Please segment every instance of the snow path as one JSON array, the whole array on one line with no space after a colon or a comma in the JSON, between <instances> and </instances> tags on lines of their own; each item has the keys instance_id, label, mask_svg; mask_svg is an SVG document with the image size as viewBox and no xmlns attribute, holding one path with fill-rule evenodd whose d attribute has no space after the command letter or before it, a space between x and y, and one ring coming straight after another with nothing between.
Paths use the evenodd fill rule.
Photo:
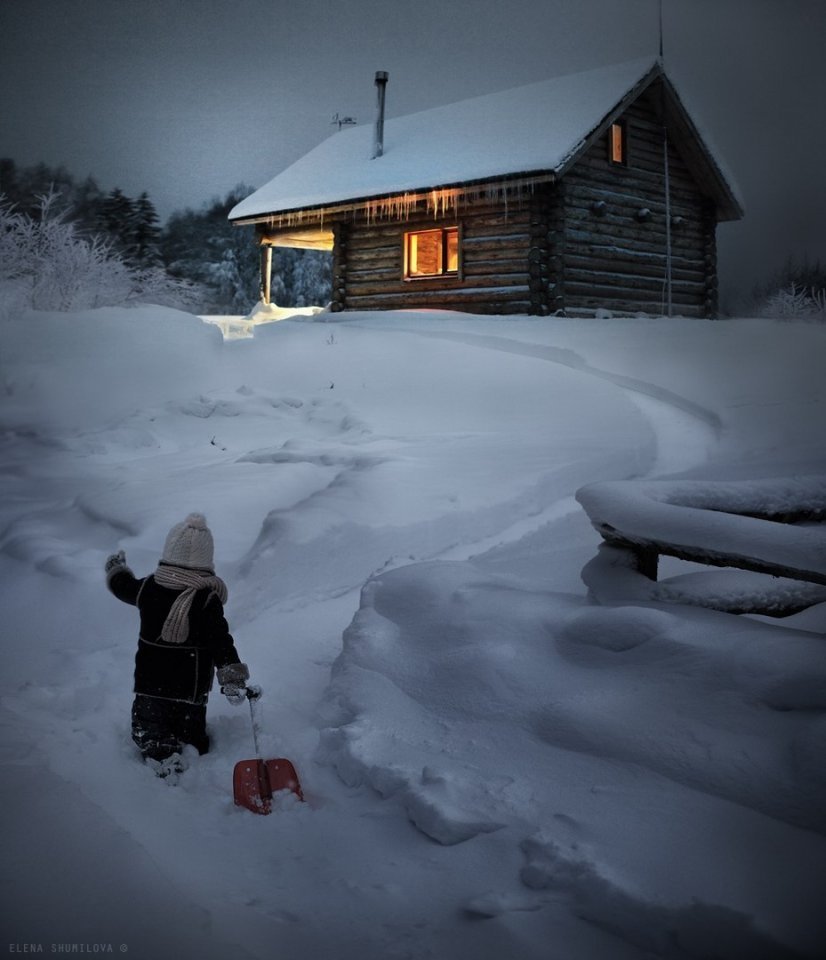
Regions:
<instances>
[{"instance_id":1,"label":"snow path","mask_svg":"<svg viewBox=\"0 0 826 960\"><path fill-rule=\"evenodd\" d=\"M707 461L711 449L719 442L722 425L719 414L661 385L596 367L572 350L538 343L514 340L504 336L405 327L394 324L394 331L435 339L442 339L490 350L524 356L562 365L621 387L647 419L656 436L656 456L648 470L639 475L648 478L677 474L697 467ZM482 544L467 544L439 555L441 559L468 559L499 545L516 541L545 525L580 509L572 495L549 505L533 517L518 523ZM376 328L365 323L367 330Z\"/></svg>"},{"instance_id":2,"label":"snow path","mask_svg":"<svg viewBox=\"0 0 826 960\"><path fill-rule=\"evenodd\" d=\"M638 407L649 422L656 436L657 457L642 477L671 475L695 468L707 461L710 451L720 440L722 425L720 416L712 410L661 385L593 366L573 350L539 343L514 340L507 337L464 332L409 328L400 325L393 329L418 336L448 340L472 346L556 363L621 387Z\"/></svg>"},{"instance_id":3,"label":"snow path","mask_svg":"<svg viewBox=\"0 0 826 960\"><path fill-rule=\"evenodd\" d=\"M711 410L666 388L647 381L592 366L572 350L536 343L528 343L499 336L406 328L400 325L394 329L420 336L446 340L517 355L540 359L559 364L607 381L635 393L650 397L678 410L686 412L713 429L716 437L721 425L720 417Z\"/></svg>"}]
</instances>

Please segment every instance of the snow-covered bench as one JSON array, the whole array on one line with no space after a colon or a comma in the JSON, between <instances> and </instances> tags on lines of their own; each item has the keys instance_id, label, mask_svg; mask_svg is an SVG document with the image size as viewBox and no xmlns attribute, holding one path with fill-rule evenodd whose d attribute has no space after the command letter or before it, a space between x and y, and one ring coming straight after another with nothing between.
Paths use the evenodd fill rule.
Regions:
<instances>
[{"instance_id":1,"label":"snow-covered bench","mask_svg":"<svg viewBox=\"0 0 826 960\"><path fill-rule=\"evenodd\" d=\"M621 481L592 484L579 490L576 496L604 541L597 557L583 568L582 576L592 595L600 602L611 603L632 600L655 600L688 603L731 612L785 616L826 600L826 476L750 481ZM734 568L719 572L691 573L657 583L659 556L668 556L716 567Z\"/></svg>"}]
</instances>

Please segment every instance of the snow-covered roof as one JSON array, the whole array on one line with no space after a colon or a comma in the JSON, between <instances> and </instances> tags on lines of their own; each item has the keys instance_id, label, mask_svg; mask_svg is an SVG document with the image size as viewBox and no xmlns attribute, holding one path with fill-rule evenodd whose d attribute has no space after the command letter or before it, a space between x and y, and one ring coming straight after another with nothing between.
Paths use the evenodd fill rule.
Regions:
<instances>
[{"instance_id":1,"label":"snow-covered roof","mask_svg":"<svg viewBox=\"0 0 826 960\"><path fill-rule=\"evenodd\" d=\"M373 124L366 124L338 131L240 203L228 214L231 220L255 219L267 215L350 203L368 199L526 174L560 173L593 132L608 120L628 95L658 73L657 60L650 57L555 78L438 107L386 121L384 127L384 153L373 159Z\"/></svg>"},{"instance_id":2,"label":"snow-covered roof","mask_svg":"<svg viewBox=\"0 0 826 960\"><path fill-rule=\"evenodd\" d=\"M276 211L297 210L463 182L558 168L588 133L596 127L626 93L652 69L654 61L646 59L560 77L427 110L384 121L384 155L373 160L373 123L343 129L335 133L240 203L230 212L230 219L249 218Z\"/></svg>"}]
</instances>

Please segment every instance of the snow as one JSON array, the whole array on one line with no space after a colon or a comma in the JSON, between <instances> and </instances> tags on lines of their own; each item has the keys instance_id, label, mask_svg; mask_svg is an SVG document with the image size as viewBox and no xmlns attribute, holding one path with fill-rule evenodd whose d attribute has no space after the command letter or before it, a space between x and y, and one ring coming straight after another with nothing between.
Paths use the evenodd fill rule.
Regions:
<instances>
[{"instance_id":1,"label":"snow","mask_svg":"<svg viewBox=\"0 0 826 960\"><path fill-rule=\"evenodd\" d=\"M212 324L219 328L225 340L248 338L254 336L255 327L260 324L269 323L290 318L315 316L323 312L325 308L316 306L308 307L280 307L274 303L266 304L260 301L248 315L241 317L233 315L207 315L199 317L205 322Z\"/></svg>"},{"instance_id":2,"label":"snow","mask_svg":"<svg viewBox=\"0 0 826 960\"><path fill-rule=\"evenodd\" d=\"M278 211L294 210L469 181L558 169L625 96L655 65L653 58L646 58L551 79L458 102L384 121L384 155L373 160L373 124L364 124L338 131L235 207L230 213L230 219L240 219Z\"/></svg>"},{"instance_id":3,"label":"snow","mask_svg":"<svg viewBox=\"0 0 826 960\"><path fill-rule=\"evenodd\" d=\"M824 603L782 620L734 615L696 605L699 597L728 599L762 589L721 571L663 559L658 584L638 575L604 545L575 496L585 489L644 529L662 513L663 533L674 533L670 510L686 510L682 527L705 540L701 506L748 509L821 502L824 450L826 326L754 320L481 318L440 312L315 315L211 321L147 305L75 314L25 313L2 324L0 534L3 669L0 681L4 810L3 935L9 945L124 944L133 958L479 958L483 960L820 957L826 936L821 894L826 884ZM153 570L169 527L194 509L205 513L215 534L218 572L229 583L228 619L253 681L262 685L262 752L295 762L308 802L283 797L270 817L258 817L232 804L232 767L254 754L249 713L214 694L208 711L213 748L170 784L139 762L128 734L137 616L104 589L103 561L119 548L140 575ZM819 525L776 526L760 543L821 568ZM722 539L742 520L713 512Z\"/></svg>"},{"instance_id":4,"label":"snow","mask_svg":"<svg viewBox=\"0 0 826 960\"><path fill-rule=\"evenodd\" d=\"M579 491L577 498L598 528L616 532L633 542L651 540L681 548L769 565L782 565L801 574L801 579L814 578L826 584L826 532L819 526L811 529L778 522L769 518L805 509L813 517L826 517L826 476L808 478L796 477L779 480L744 482L633 483L611 482L590 485ZM761 517L744 515L754 513L766 515Z\"/></svg>"}]
</instances>

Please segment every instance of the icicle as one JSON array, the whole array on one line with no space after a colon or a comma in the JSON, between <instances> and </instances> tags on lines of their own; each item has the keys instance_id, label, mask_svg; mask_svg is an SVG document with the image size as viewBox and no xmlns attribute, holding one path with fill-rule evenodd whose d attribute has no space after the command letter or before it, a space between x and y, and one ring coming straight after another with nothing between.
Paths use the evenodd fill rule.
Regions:
<instances>
[{"instance_id":1,"label":"icicle","mask_svg":"<svg viewBox=\"0 0 826 960\"><path fill-rule=\"evenodd\" d=\"M432 215L435 220L458 212L462 206L477 203L502 203L506 217L514 199L521 210L528 193L534 193L538 184L553 181L553 175L478 183L461 187L434 188L423 192L406 192L384 197L276 214L267 214L263 221L272 230L321 224L322 228L326 220L344 215L353 220L362 218L369 226L384 220L405 221L418 212Z\"/></svg>"}]
</instances>

